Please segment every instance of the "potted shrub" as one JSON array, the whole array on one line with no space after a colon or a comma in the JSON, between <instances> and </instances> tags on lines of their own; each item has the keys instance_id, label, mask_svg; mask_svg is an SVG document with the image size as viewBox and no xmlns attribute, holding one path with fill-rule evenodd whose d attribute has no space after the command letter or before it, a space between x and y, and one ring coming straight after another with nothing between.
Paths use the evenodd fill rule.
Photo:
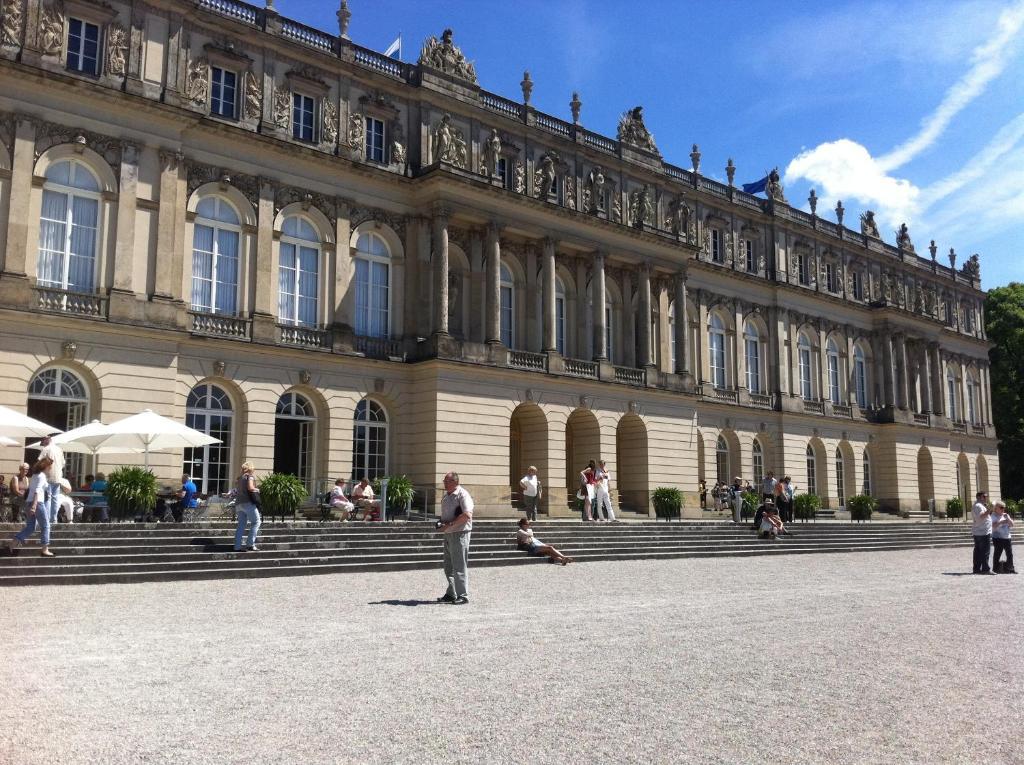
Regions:
<instances>
[{"instance_id":1,"label":"potted shrub","mask_svg":"<svg viewBox=\"0 0 1024 765\"><path fill-rule=\"evenodd\" d=\"M742 498L741 515L741 519L754 518L757 508L760 503L761 499L759 494L753 491L743 492Z\"/></svg>"},{"instance_id":2,"label":"potted shrub","mask_svg":"<svg viewBox=\"0 0 1024 765\"><path fill-rule=\"evenodd\" d=\"M679 489L670 487L657 487L652 495L652 501L655 509L656 517L664 517L667 521L673 517L680 518L683 505L683 497L682 493Z\"/></svg>"},{"instance_id":3,"label":"potted shrub","mask_svg":"<svg viewBox=\"0 0 1024 765\"><path fill-rule=\"evenodd\" d=\"M1021 510L1018 501L1011 499L1005 499L1006 509L1011 518L1019 519Z\"/></svg>"},{"instance_id":4,"label":"potted shrub","mask_svg":"<svg viewBox=\"0 0 1024 765\"><path fill-rule=\"evenodd\" d=\"M964 509L962 500L958 497L947 499L946 506L946 511L947 517L951 519L964 517L963 516Z\"/></svg>"},{"instance_id":5,"label":"potted shrub","mask_svg":"<svg viewBox=\"0 0 1024 765\"><path fill-rule=\"evenodd\" d=\"M414 494L414 488L410 479L404 475L398 476L387 476L382 479L374 479L373 484L374 491L379 495L382 482L387 481L387 488L386 507L393 515L397 512L409 512Z\"/></svg>"},{"instance_id":6,"label":"potted shrub","mask_svg":"<svg viewBox=\"0 0 1024 765\"><path fill-rule=\"evenodd\" d=\"M878 504L877 500L869 495L858 495L848 499L846 506L851 514L851 519L855 521L869 521Z\"/></svg>"},{"instance_id":7,"label":"potted shrub","mask_svg":"<svg viewBox=\"0 0 1024 765\"><path fill-rule=\"evenodd\" d=\"M278 515L283 519L285 514L291 514L294 518L300 505L307 499L309 495L302 481L294 475L282 473L273 473L262 478L258 484L262 513L272 517Z\"/></svg>"},{"instance_id":8,"label":"potted shrub","mask_svg":"<svg viewBox=\"0 0 1024 765\"><path fill-rule=\"evenodd\" d=\"M821 506L821 500L817 495L808 493L795 496L793 501L794 511L794 518L806 521L814 519L817 511Z\"/></svg>"},{"instance_id":9,"label":"potted shrub","mask_svg":"<svg viewBox=\"0 0 1024 765\"><path fill-rule=\"evenodd\" d=\"M157 480L152 472L140 466L123 466L112 471L107 478L107 488L105 493L112 511L121 518L131 515L138 515L144 518L155 508L157 496Z\"/></svg>"}]
</instances>

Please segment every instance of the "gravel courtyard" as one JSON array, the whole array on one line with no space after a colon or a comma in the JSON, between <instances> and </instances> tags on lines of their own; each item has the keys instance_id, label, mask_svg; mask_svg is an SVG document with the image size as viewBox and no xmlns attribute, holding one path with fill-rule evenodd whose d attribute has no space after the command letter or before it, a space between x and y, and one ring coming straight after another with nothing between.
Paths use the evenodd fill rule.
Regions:
<instances>
[{"instance_id":1,"label":"gravel courtyard","mask_svg":"<svg viewBox=\"0 0 1024 765\"><path fill-rule=\"evenodd\" d=\"M430 603L442 590L440 572L0 590L0 633L7 659L0 665L0 703L7 719L0 729L0 763L45 763L599 763L608 762L1024 763L1018 707L1024 682L1024 577L968 576L970 549L848 555L815 555L476 569L471 575L472 604L457 607ZM993 726L996 701L1008 722Z\"/></svg>"}]
</instances>

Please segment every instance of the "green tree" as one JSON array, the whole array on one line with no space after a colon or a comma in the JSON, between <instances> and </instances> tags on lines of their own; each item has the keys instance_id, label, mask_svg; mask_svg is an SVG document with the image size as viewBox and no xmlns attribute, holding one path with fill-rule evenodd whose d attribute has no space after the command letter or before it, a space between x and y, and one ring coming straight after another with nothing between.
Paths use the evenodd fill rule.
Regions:
<instances>
[{"instance_id":1,"label":"green tree","mask_svg":"<svg viewBox=\"0 0 1024 765\"><path fill-rule=\"evenodd\" d=\"M1000 440L999 450L1002 496L1024 497L1024 472L1018 468L1024 461L1024 284L1013 282L1005 286L993 289L988 293L985 303L985 318L987 337L994 345L990 352L993 419L997 436Z\"/></svg>"}]
</instances>

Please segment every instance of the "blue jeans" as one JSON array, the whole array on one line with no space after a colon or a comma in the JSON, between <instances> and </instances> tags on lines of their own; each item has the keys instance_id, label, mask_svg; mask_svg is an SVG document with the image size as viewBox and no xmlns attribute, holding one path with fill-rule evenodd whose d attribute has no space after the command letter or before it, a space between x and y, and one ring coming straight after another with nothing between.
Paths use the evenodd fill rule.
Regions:
<instances>
[{"instance_id":1,"label":"blue jeans","mask_svg":"<svg viewBox=\"0 0 1024 765\"><path fill-rule=\"evenodd\" d=\"M50 495L48 507L49 511L49 524L56 524L58 519L58 513L60 506L61 487L60 483L48 483Z\"/></svg>"},{"instance_id":2,"label":"blue jeans","mask_svg":"<svg viewBox=\"0 0 1024 765\"><path fill-rule=\"evenodd\" d=\"M15 535L15 538L24 544L34 534L37 523L39 524L41 535L41 546L48 546L50 543L50 521L49 510L42 502L38 503L35 512L29 515L26 507L26 524L22 531Z\"/></svg>"},{"instance_id":3,"label":"blue jeans","mask_svg":"<svg viewBox=\"0 0 1024 765\"><path fill-rule=\"evenodd\" d=\"M254 505L246 503L237 505L237 522L234 549L237 551L241 550L243 537L245 534L247 524L251 523L246 547L252 547L256 546L256 541L259 529L261 525L261 518L259 510Z\"/></svg>"}]
</instances>

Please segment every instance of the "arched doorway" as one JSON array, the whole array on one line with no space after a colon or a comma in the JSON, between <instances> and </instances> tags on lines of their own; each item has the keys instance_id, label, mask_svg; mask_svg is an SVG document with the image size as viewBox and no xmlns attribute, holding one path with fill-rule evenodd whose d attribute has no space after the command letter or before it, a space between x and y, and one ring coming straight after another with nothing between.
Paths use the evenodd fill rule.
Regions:
<instances>
[{"instance_id":1,"label":"arched doorway","mask_svg":"<svg viewBox=\"0 0 1024 765\"><path fill-rule=\"evenodd\" d=\"M526 474L528 467L533 466L537 468L542 486L547 486L548 477L548 438L546 417L538 405L531 403L523 403L514 410L510 419L509 463L509 484L512 495L517 497L521 490L519 482ZM546 508L546 496L541 505L541 509Z\"/></svg>"},{"instance_id":2,"label":"arched doorway","mask_svg":"<svg viewBox=\"0 0 1024 765\"><path fill-rule=\"evenodd\" d=\"M969 461L967 457L964 453L959 453L957 460L956 468L957 486L957 494L960 498L967 514L969 512L974 500L972 490Z\"/></svg>"},{"instance_id":3,"label":"arched doorway","mask_svg":"<svg viewBox=\"0 0 1024 765\"><path fill-rule=\"evenodd\" d=\"M987 462L984 456L979 454L977 458L975 466L977 491L989 492L989 486Z\"/></svg>"},{"instance_id":4,"label":"arched doorway","mask_svg":"<svg viewBox=\"0 0 1024 765\"><path fill-rule=\"evenodd\" d=\"M590 410L578 409L571 414L566 423L566 486L571 506L575 506L574 496L579 486L579 474L590 460L598 460L601 456L600 429L596 416Z\"/></svg>"},{"instance_id":5,"label":"arched doorway","mask_svg":"<svg viewBox=\"0 0 1024 765\"><path fill-rule=\"evenodd\" d=\"M371 480L386 476L388 467L388 418L383 408L375 400L363 399L357 404L354 415L353 439L352 477L357 480L364 478Z\"/></svg>"},{"instance_id":6,"label":"arched doorway","mask_svg":"<svg viewBox=\"0 0 1024 765\"><path fill-rule=\"evenodd\" d=\"M184 449L183 472L191 476L200 493L204 495L226 493L231 487L231 482L234 473L230 455L234 415L231 399L223 388L210 384L201 384L193 388L189 395L186 406L186 425L216 438L222 442L205 446Z\"/></svg>"},{"instance_id":7,"label":"arched doorway","mask_svg":"<svg viewBox=\"0 0 1024 765\"><path fill-rule=\"evenodd\" d=\"M929 501L935 497L934 474L933 460L929 450L926 446L922 446L918 451L917 458L917 471L920 507L923 512L929 510Z\"/></svg>"},{"instance_id":8,"label":"arched doorway","mask_svg":"<svg viewBox=\"0 0 1024 765\"><path fill-rule=\"evenodd\" d=\"M274 439L274 472L294 475L302 481L308 491L314 492L315 439L316 421L314 408L309 400L299 393L289 392L280 396L276 409Z\"/></svg>"},{"instance_id":9,"label":"arched doorway","mask_svg":"<svg viewBox=\"0 0 1024 765\"><path fill-rule=\"evenodd\" d=\"M649 506L648 475L648 448L646 427L640 417L634 414L627 414L620 419L616 431L616 459L617 475L613 476L613 492L617 489L619 504L626 510L646 514Z\"/></svg>"},{"instance_id":10,"label":"arched doorway","mask_svg":"<svg viewBox=\"0 0 1024 765\"><path fill-rule=\"evenodd\" d=\"M82 426L89 421L89 399L88 390L82 379L69 369L61 367L50 367L39 372L29 384L27 415L53 426L55 430L65 431ZM84 455L68 452L65 456L64 475L74 488L81 484L86 468ZM38 451L26 452L25 460L31 464L38 455Z\"/></svg>"}]
</instances>

